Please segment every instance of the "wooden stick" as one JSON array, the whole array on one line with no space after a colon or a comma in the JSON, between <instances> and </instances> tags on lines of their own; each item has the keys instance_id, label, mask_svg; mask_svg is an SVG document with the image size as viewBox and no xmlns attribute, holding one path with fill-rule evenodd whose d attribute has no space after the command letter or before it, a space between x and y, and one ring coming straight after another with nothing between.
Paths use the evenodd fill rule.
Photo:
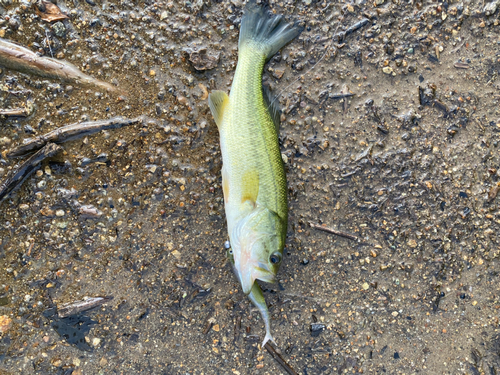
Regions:
<instances>
[{"instance_id":1,"label":"wooden stick","mask_svg":"<svg viewBox=\"0 0 500 375\"><path fill-rule=\"evenodd\" d=\"M58 316L59 318L63 318L83 312L91 309L101 305L113 299L114 298L109 296L107 297L94 297L88 298L84 300L71 303L63 305L57 308Z\"/></svg>"},{"instance_id":2,"label":"wooden stick","mask_svg":"<svg viewBox=\"0 0 500 375\"><path fill-rule=\"evenodd\" d=\"M345 238L356 241L359 241L359 238L357 236L344 232L340 231L330 228L317 224L313 223L309 223L311 227L329 233Z\"/></svg>"},{"instance_id":3,"label":"wooden stick","mask_svg":"<svg viewBox=\"0 0 500 375\"><path fill-rule=\"evenodd\" d=\"M2 182L0 182L0 201L8 195L13 190L18 186L30 175L36 170L38 169L43 160L52 157L59 152L63 148L53 143L48 143L40 150L25 161L19 167L12 171L6 179Z\"/></svg>"},{"instance_id":4,"label":"wooden stick","mask_svg":"<svg viewBox=\"0 0 500 375\"><path fill-rule=\"evenodd\" d=\"M298 374L284 359L274 348L270 342L268 341L264 346L268 352L282 367L289 375L298 375Z\"/></svg>"},{"instance_id":5,"label":"wooden stick","mask_svg":"<svg viewBox=\"0 0 500 375\"><path fill-rule=\"evenodd\" d=\"M42 147L49 142L57 143L57 144L95 133L104 130L122 128L120 127L138 124L142 121L140 118L132 119L127 119L119 117L109 119L71 124L56 129L38 137L29 139L24 144L10 150L7 154L9 158L22 156L38 149Z\"/></svg>"}]
</instances>

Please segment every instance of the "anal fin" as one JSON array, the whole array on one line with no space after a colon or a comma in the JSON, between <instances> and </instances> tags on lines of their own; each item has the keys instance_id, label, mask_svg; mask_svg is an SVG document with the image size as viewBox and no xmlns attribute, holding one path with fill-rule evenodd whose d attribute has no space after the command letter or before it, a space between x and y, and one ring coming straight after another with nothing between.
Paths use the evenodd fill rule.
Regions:
<instances>
[{"instance_id":1,"label":"anal fin","mask_svg":"<svg viewBox=\"0 0 500 375\"><path fill-rule=\"evenodd\" d=\"M220 128L223 119L224 113L226 108L229 103L229 97L226 92L221 91L217 90L209 94L208 100L211 111L215 121L218 127Z\"/></svg>"}]
</instances>

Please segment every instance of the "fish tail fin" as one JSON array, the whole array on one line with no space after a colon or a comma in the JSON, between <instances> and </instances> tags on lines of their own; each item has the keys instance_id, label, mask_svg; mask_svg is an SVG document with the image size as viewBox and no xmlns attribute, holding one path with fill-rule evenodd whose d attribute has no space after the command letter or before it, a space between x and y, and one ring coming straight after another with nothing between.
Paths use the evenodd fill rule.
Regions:
<instances>
[{"instance_id":1,"label":"fish tail fin","mask_svg":"<svg viewBox=\"0 0 500 375\"><path fill-rule=\"evenodd\" d=\"M277 345L271 333L267 331L264 339L262 343L262 348L263 350L265 346L268 341L272 342L273 344L277 346Z\"/></svg>"},{"instance_id":2,"label":"fish tail fin","mask_svg":"<svg viewBox=\"0 0 500 375\"><path fill-rule=\"evenodd\" d=\"M282 15L275 15L270 12L267 6L260 6L256 4L255 0L250 0L247 4L245 8L241 23L239 42L238 46L240 50L246 45L252 44L262 49L266 57L266 61L273 57L278 51L302 32L304 28L297 22L292 23L285 21Z\"/></svg>"}]
</instances>

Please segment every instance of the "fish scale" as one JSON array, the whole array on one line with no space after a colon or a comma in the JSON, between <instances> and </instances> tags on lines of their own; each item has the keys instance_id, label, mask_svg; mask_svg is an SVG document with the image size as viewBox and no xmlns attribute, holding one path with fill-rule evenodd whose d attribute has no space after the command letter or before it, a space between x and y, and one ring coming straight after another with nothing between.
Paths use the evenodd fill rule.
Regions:
<instances>
[{"instance_id":1,"label":"fish scale","mask_svg":"<svg viewBox=\"0 0 500 375\"><path fill-rule=\"evenodd\" d=\"M238 64L230 94L230 104L226 114L228 117L221 129L220 135L224 166L231 177L229 183L229 195L241 195L240 182L246 170L253 168L259 170L259 192L257 203L265 206L277 213L285 221L287 217L286 179L282 162L275 125L264 102L262 86L262 74L266 57L260 48L254 44L240 50Z\"/></svg>"}]
</instances>

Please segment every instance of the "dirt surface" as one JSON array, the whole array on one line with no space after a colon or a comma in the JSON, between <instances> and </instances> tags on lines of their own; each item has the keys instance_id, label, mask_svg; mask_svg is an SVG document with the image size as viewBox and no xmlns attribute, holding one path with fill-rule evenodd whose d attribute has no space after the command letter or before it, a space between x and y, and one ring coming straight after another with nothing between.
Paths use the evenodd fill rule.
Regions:
<instances>
[{"instance_id":1,"label":"dirt surface","mask_svg":"<svg viewBox=\"0 0 500 375\"><path fill-rule=\"evenodd\" d=\"M499 206L500 64L499 0L448 2L386 0L339 2L286 0L270 4L276 12L305 21L306 31L266 65L264 80L278 96L283 110L280 142L287 169L290 211L288 237L278 285L264 285L276 339L283 356L298 374L500 374ZM74 122L109 118L145 116L141 124L103 132L63 144L64 152L48 161L0 205L0 374L278 374L284 371L267 352L258 348L264 334L262 319L243 294L226 260L224 243L227 239L221 184L218 133L207 105L207 90L229 90L237 59L237 37L242 8L241 1L57 1L66 18L48 23L26 2L4 0L0 8L0 36L46 55L70 61L85 73L118 86L127 96L2 69L0 108L22 108L31 99L35 110L28 118L4 116L0 124L0 151L7 151L25 139ZM83 300L84 296L114 298L97 308L62 319L54 313L57 306ZM357 236L355 241L309 227L312 222ZM0 157L1 180L23 159L9 159ZM343 39L340 33L365 18L369 22Z\"/></svg>"}]
</instances>

